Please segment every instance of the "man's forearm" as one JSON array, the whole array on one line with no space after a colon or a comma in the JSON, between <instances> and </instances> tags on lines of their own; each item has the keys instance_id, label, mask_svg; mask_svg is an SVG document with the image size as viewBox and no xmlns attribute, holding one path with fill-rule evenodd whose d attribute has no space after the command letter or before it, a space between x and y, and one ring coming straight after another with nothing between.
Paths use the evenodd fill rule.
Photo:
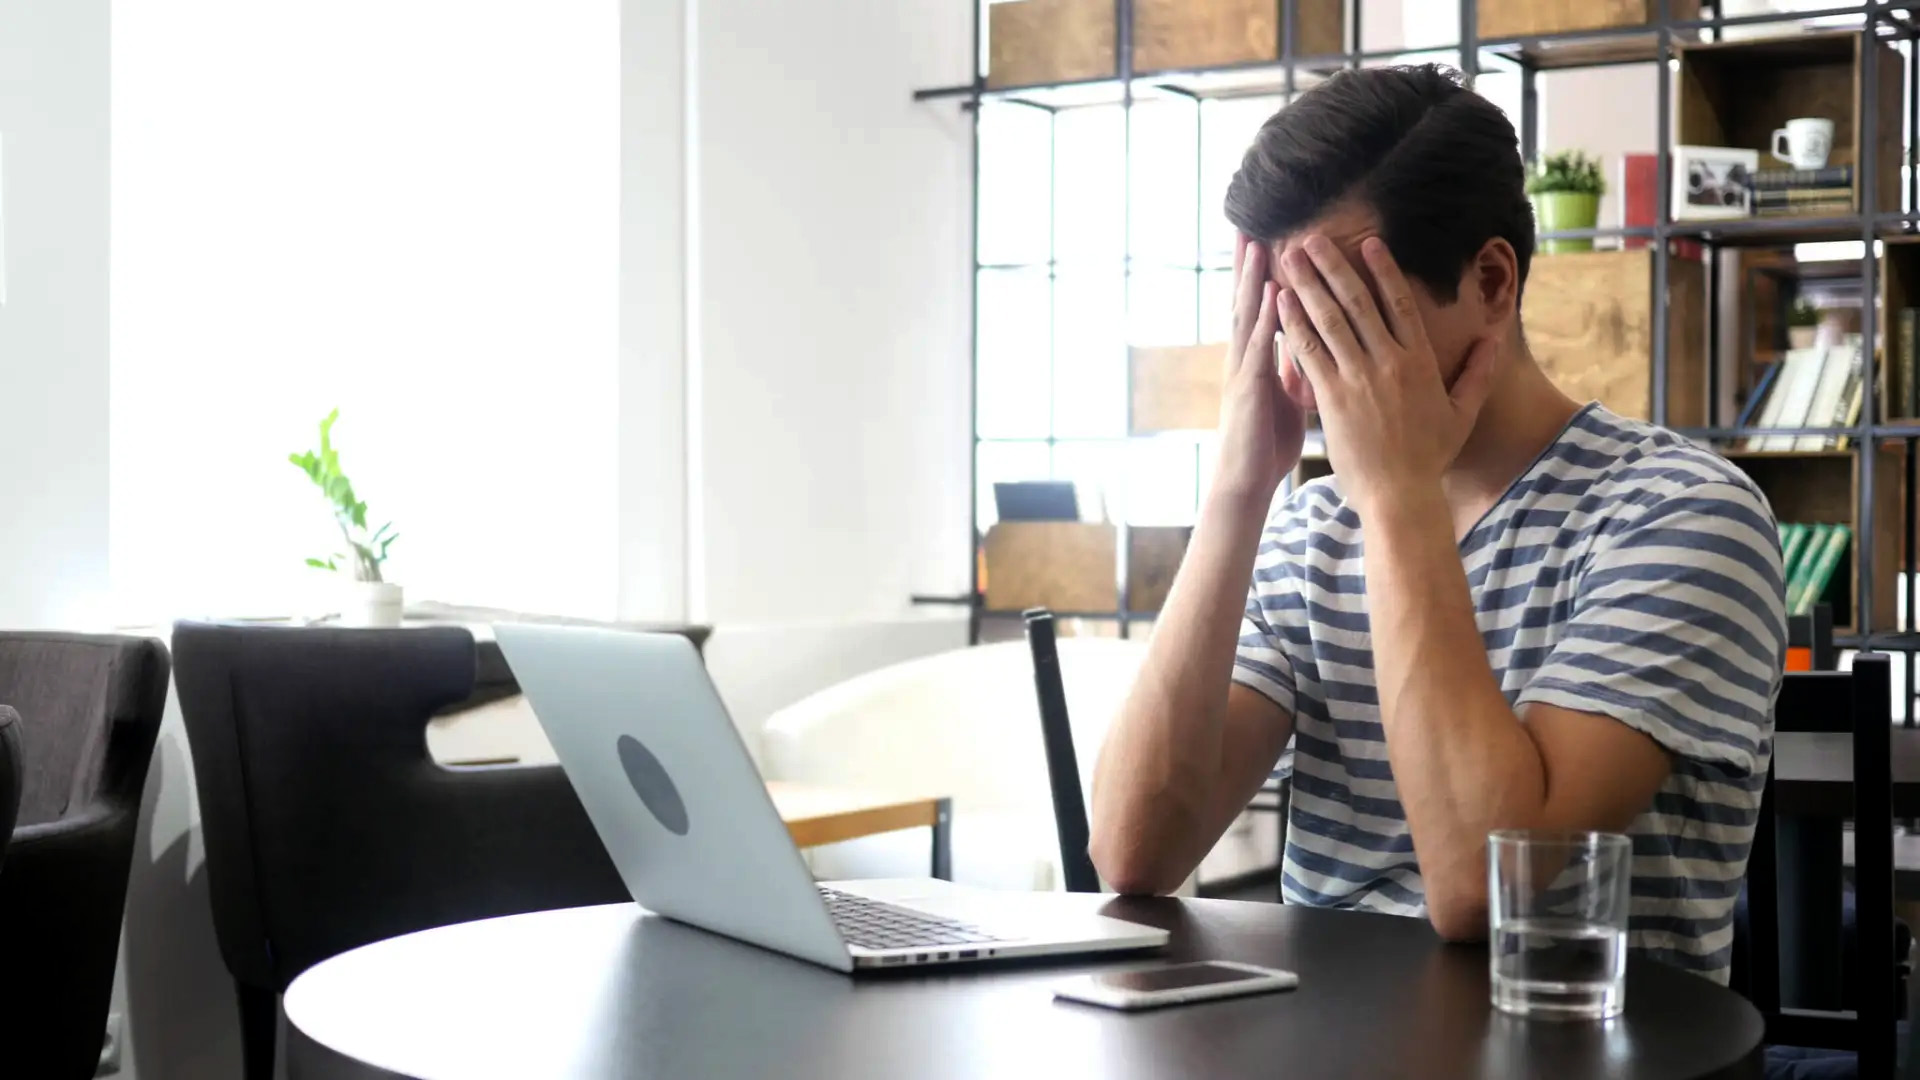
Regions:
<instances>
[{"instance_id":1,"label":"man's forearm","mask_svg":"<svg viewBox=\"0 0 1920 1080\"><path fill-rule=\"evenodd\" d=\"M1224 716L1241 620L1266 511L1266 502L1216 495L1207 500L1175 582L1155 626L1142 669L1100 752L1093 785L1093 854L1104 875L1125 891L1162 891L1179 882L1206 851L1209 807L1221 770Z\"/></svg>"},{"instance_id":2,"label":"man's forearm","mask_svg":"<svg viewBox=\"0 0 1920 1080\"><path fill-rule=\"evenodd\" d=\"M1389 759L1418 859L1433 925L1451 939L1485 934L1485 838L1489 829L1531 825L1545 803L1546 777L1539 752L1507 702L1491 670L1478 626L1447 503L1437 486L1364 513L1366 578L1377 688Z\"/></svg>"}]
</instances>

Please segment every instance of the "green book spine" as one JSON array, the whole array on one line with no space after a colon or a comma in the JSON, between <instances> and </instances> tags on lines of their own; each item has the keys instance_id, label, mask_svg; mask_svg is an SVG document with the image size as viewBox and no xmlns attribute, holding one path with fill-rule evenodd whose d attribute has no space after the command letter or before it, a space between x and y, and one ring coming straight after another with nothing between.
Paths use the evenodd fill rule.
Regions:
<instances>
[{"instance_id":1,"label":"green book spine","mask_svg":"<svg viewBox=\"0 0 1920 1080\"><path fill-rule=\"evenodd\" d=\"M1843 525L1833 527L1821 549L1810 555L1811 564L1798 605L1792 610L1791 614L1807 614L1818 601L1830 583L1842 555L1846 551L1851 534L1850 527Z\"/></svg>"},{"instance_id":2,"label":"green book spine","mask_svg":"<svg viewBox=\"0 0 1920 1080\"><path fill-rule=\"evenodd\" d=\"M1809 531L1806 525L1794 523L1780 525L1782 549L1782 567L1783 581L1790 580L1797 561L1804 548Z\"/></svg>"},{"instance_id":3,"label":"green book spine","mask_svg":"<svg viewBox=\"0 0 1920 1080\"><path fill-rule=\"evenodd\" d=\"M1786 581L1786 609L1789 614L1798 614L1801 599L1806 590L1807 581L1813 565L1816 561L1815 554L1824 548L1834 526L1823 524L1812 524Z\"/></svg>"}]
</instances>

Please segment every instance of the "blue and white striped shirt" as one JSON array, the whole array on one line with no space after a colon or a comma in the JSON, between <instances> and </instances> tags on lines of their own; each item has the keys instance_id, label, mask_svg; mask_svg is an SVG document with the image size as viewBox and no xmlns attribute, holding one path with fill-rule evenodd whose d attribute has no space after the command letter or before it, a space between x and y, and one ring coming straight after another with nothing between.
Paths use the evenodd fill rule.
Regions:
<instances>
[{"instance_id":1,"label":"blue and white striped shirt","mask_svg":"<svg viewBox=\"0 0 1920 1080\"><path fill-rule=\"evenodd\" d=\"M1651 805L1630 827L1634 857L1629 947L1725 982L1730 964L1733 907L1749 852L1772 735L1771 709L1782 678L1786 638L1780 544L1772 512L1753 482L1724 459L1663 429L1619 417L1592 403L1581 411L1459 544L1491 670L1515 709L1531 701L1611 717L1649 735L1671 754L1673 770ZM1282 886L1287 901L1418 916L1426 913L1422 878L1389 763L1379 713L1362 557L1363 529L1333 477L1305 484L1276 510L1262 537L1233 676L1294 715L1293 792Z\"/></svg>"}]
</instances>

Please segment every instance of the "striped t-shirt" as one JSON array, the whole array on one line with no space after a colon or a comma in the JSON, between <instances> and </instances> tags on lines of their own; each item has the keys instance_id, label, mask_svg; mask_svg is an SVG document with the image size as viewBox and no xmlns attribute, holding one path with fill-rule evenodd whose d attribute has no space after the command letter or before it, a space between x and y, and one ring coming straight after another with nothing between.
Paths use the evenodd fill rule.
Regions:
<instances>
[{"instance_id":1,"label":"striped t-shirt","mask_svg":"<svg viewBox=\"0 0 1920 1080\"><path fill-rule=\"evenodd\" d=\"M1490 666L1512 706L1536 702L1612 717L1652 737L1671 754L1672 771L1651 805L1630 827L1634 859L1629 947L1725 982L1730 964L1733 907L1748 854L1772 738L1771 709L1784 671L1785 629L1780 540L1769 505L1750 480L1724 459L1660 428L1625 419L1594 404L1585 407L1462 540L1460 551ZM1283 872L1287 901L1424 916L1424 886L1389 762L1379 712L1362 556L1364 529L1333 477L1305 484L1278 508L1264 531L1237 653L1234 680L1261 692L1294 717L1292 799Z\"/></svg>"}]
</instances>

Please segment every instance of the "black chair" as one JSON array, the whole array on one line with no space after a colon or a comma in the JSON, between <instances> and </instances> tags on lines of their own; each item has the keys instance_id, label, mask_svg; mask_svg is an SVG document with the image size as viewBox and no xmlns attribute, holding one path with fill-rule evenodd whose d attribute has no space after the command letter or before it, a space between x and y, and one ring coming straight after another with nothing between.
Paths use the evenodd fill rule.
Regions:
<instances>
[{"instance_id":1,"label":"black chair","mask_svg":"<svg viewBox=\"0 0 1920 1080\"><path fill-rule=\"evenodd\" d=\"M24 777L21 745L19 739L19 715L8 707L0 706L0 869L4 869L4 855L16 823Z\"/></svg>"},{"instance_id":2,"label":"black chair","mask_svg":"<svg viewBox=\"0 0 1920 1080\"><path fill-rule=\"evenodd\" d=\"M1054 616L1044 609L1034 609L1024 613L1027 636L1032 656L1044 747L1066 889L1070 892L1096 893L1102 891L1099 877L1088 852L1090 832L1059 661Z\"/></svg>"},{"instance_id":3,"label":"black chair","mask_svg":"<svg viewBox=\"0 0 1920 1080\"><path fill-rule=\"evenodd\" d=\"M1891 750L1891 683L1889 658L1882 655L1859 653L1850 672L1788 672L1774 712L1778 732L1852 733L1855 848L1856 968L1848 978L1855 1006L1850 1014L1783 1007L1781 1001L1781 907L1780 848L1773 773L1769 767L1748 867L1747 956L1743 981L1748 996L1765 1018L1769 1045L1851 1051L1856 1054L1858 1076L1891 1077L1895 1066L1901 971L1895 922ZM1840 865L1830 867L1836 898L1842 887ZM1823 866L1802 871L1828 872Z\"/></svg>"},{"instance_id":4,"label":"black chair","mask_svg":"<svg viewBox=\"0 0 1920 1080\"><path fill-rule=\"evenodd\" d=\"M105 1038L142 793L165 705L170 665L165 648L154 639L100 635L0 632L0 701L18 713L18 807L0 883L0 1048L11 1065L1 1071L54 1079L93 1077Z\"/></svg>"},{"instance_id":5,"label":"black chair","mask_svg":"<svg viewBox=\"0 0 1920 1080\"><path fill-rule=\"evenodd\" d=\"M1100 880L1087 852L1090 833L1058 655L1055 616L1046 608L1035 608L1022 612L1033 660L1038 704L1066 888L1071 892L1101 892ZM1289 796L1287 780L1276 777L1263 786L1247 810L1276 814L1279 822L1278 858L1284 862Z\"/></svg>"},{"instance_id":6,"label":"black chair","mask_svg":"<svg viewBox=\"0 0 1920 1080\"><path fill-rule=\"evenodd\" d=\"M424 729L436 711L467 699L475 686L476 647L468 631L455 627L379 630L237 627L182 623L174 629L180 700L194 763L216 936L239 995L246 1078L268 1080L272 1075L279 995L296 975L321 960L363 944L435 926L507 914L631 899L566 778L557 766L442 767L430 758Z\"/></svg>"}]
</instances>

